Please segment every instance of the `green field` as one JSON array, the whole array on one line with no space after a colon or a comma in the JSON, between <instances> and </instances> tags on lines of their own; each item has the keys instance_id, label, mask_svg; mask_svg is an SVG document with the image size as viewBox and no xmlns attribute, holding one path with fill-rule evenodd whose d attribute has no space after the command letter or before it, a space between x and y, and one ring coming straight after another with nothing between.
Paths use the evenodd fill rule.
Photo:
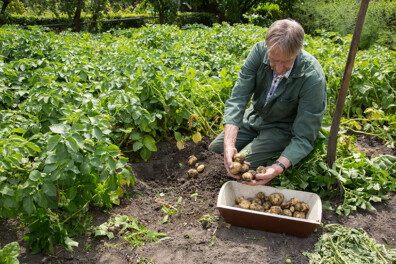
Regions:
<instances>
[{"instance_id":1,"label":"green field","mask_svg":"<svg viewBox=\"0 0 396 264\"><path fill-rule=\"evenodd\" d=\"M91 206L111 207L119 202L119 196L124 195L126 185L134 185L134 177L127 165L126 153L134 152L143 160L147 160L160 141L171 139L180 143L203 136L211 138L221 131L224 103L230 95L239 70L249 51L255 43L264 39L266 29L250 25L217 24L212 27L194 26L184 29L173 26L149 26L138 29L121 30L98 34L63 32L58 35L35 26L27 30L15 26L2 26L0 33L0 218L19 218L29 226L29 233L25 236L34 252L46 249L52 250L54 244L60 243L70 250L75 244L71 237L84 229L80 221ZM325 200L331 196L338 181L345 189L344 202L336 211L346 214L357 208L372 208L371 203L388 199L387 192L396 190L396 158L388 155L369 160L352 146L355 137L341 134L336 163L329 169L326 163L326 139L334 110L349 48L351 37L341 37L335 33L321 32L318 37L306 36L305 49L316 57L324 68L328 86L328 106L320 136L312 154L294 169L276 179L280 186L316 192ZM396 124L396 105L395 52L378 46L357 53L340 132L349 131L374 135L390 147L395 148Z\"/></svg>"}]
</instances>

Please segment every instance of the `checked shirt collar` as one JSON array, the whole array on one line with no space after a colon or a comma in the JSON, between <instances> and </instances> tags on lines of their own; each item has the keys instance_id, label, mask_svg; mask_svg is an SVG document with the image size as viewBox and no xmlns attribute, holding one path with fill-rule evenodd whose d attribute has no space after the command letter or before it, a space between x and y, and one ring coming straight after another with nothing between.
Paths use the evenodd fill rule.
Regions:
<instances>
[{"instance_id":1,"label":"checked shirt collar","mask_svg":"<svg viewBox=\"0 0 396 264\"><path fill-rule=\"evenodd\" d=\"M272 79L271 87L267 95L267 96L264 107L266 105L275 92L276 90L283 78L288 78L290 75L292 69L294 65L295 64L293 64L289 71L282 75L278 75L274 73L273 76L273 81Z\"/></svg>"}]
</instances>

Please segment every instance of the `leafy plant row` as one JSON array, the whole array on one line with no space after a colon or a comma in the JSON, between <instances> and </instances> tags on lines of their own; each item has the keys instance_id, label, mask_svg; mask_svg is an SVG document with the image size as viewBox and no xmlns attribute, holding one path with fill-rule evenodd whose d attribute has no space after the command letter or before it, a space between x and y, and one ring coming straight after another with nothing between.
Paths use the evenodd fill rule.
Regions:
<instances>
[{"instance_id":1,"label":"leafy plant row","mask_svg":"<svg viewBox=\"0 0 396 264\"><path fill-rule=\"evenodd\" d=\"M70 250L77 243L71 239L81 229L86 213L91 206L110 206L119 203L119 197L125 194L125 185L133 185L135 181L124 153L131 152L138 153L143 161L148 159L159 141L174 138L180 143L200 133L210 137L222 129L222 114L225 100L229 97L239 70L250 49L255 43L264 39L266 29L249 25L230 26L224 24L211 27L193 26L183 29L173 26L150 26L137 29L119 30L98 34L64 32L58 35L35 26L26 31L17 26L3 26L0 31L0 218L20 217L30 228L26 237L34 251L53 248L54 243L60 243ZM378 136L393 147L395 132L395 103L394 52L378 47L358 54L345 113L344 128L350 128L360 132L367 131ZM342 38L333 33L323 32L321 37L306 37L306 49L318 58L323 66L328 79L329 97L329 110L325 118L328 123L333 111L349 45L350 37ZM303 180L304 184L289 186L285 179L282 185L290 187L312 190L328 196L335 184L334 177L329 177L318 183L309 178ZM394 190L394 167L384 169L385 181L378 191ZM323 160L313 166L315 175L326 170ZM360 181L350 186L347 179L344 186L354 191L362 185ZM341 179L345 165L331 173ZM322 155L325 147L323 140L316 147L322 151ZM352 155L349 150L341 153L344 158ZM376 191L377 186L366 190ZM313 165L312 160L305 163Z\"/></svg>"}]
</instances>

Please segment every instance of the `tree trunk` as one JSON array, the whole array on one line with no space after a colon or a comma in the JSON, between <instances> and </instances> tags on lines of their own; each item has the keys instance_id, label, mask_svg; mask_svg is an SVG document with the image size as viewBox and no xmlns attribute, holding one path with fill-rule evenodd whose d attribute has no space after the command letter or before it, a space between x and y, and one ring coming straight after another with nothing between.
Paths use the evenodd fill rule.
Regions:
<instances>
[{"instance_id":1,"label":"tree trunk","mask_svg":"<svg viewBox=\"0 0 396 264\"><path fill-rule=\"evenodd\" d=\"M83 3L84 0L78 0L76 9L74 17L75 30L76 32L80 32L81 28L81 14Z\"/></svg>"},{"instance_id":2,"label":"tree trunk","mask_svg":"<svg viewBox=\"0 0 396 264\"><path fill-rule=\"evenodd\" d=\"M3 4L1 9L1 13L0 14L4 14L6 9L9 4L10 4L11 0L3 0Z\"/></svg>"}]
</instances>

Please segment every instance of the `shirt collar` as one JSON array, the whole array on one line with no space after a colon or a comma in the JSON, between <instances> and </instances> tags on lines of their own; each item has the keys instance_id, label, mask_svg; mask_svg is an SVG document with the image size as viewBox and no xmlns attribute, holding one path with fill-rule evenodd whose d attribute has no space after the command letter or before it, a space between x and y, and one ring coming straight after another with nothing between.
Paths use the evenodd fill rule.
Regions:
<instances>
[{"instance_id":1,"label":"shirt collar","mask_svg":"<svg viewBox=\"0 0 396 264\"><path fill-rule=\"evenodd\" d=\"M276 75L274 72L274 77L281 78L289 78L290 75L294 65L294 63L293 63L290 69L291 70L288 70L285 74L281 75Z\"/></svg>"}]
</instances>

